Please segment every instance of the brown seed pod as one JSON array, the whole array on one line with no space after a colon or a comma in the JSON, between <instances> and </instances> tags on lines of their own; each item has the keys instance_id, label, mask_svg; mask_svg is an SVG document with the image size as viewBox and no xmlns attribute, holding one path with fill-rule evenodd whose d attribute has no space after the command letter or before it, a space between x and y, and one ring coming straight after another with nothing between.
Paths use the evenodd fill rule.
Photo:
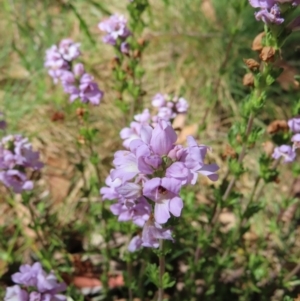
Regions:
<instances>
[{"instance_id":1,"label":"brown seed pod","mask_svg":"<svg viewBox=\"0 0 300 301\"><path fill-rule=\"evenodd\" d=\"M262 42L263 37L264 39L265 33L263 32L259 34L254 38L252 45L252 50L257 51L261 51L263 47Z\"/></svg>"},{"instance_id":2,"label":"brown seed pod","mask_svg":"<svg viewBox=\"0 0 300 301\"><path fill-rule=\"evenodd\" d=\"M260 65L257 61L251 58L249 59L243 59L244 62L248 68L252 71L257 71L259 69Z\"/></svg>"},{"instance_id":3,"label":"brown seed pod","mask_svg":"<svg viewBox=\"0 0 300 301\"><path fill-rule=\"evenodd\" d=\"M264 47L263 47L260 54L260 58L262 61L269 62L274 60L275 55L276 51L274 47L268 46Z\"/></svg>"},{"instance_id":4,"label":"brown seed pod","mask_svg":"<svg viewBox=\"0 0 300 301\"><path fill-rule=\"evenodd\" d=\"M252 73L248 73L244 75L243 80L243 84L244 86L253 87L254 85L254 77Z\"/></svg>"}]
</instances>

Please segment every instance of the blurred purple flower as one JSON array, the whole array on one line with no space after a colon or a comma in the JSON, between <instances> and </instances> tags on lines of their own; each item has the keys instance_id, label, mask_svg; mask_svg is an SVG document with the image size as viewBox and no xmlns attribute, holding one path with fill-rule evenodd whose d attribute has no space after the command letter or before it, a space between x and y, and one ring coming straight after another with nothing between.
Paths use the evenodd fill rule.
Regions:
<instances>
[{"instance_id":1,"label":"blurred purple flower","mask_svg":"<svg viewBox=\"0 0 300 301\"><path fill-rule=\"evenodd\" d=\"M281 18L280 13L280 8L276 3L273 7L268 10L269 9L263 9L255 13L255 16L258 21L262 21L267 24L273 23L276 24L280 24L284 22L284 18Z\"/></svg>"},{"instance_id":2,"label":"blurred purple flower","mask_svg":"<svg viewBox=\"0 0 300 301\"><path fill-rule=\"evenodd\" d=\"M166 100L165 95L161 94L162 93L157 93L152 99L152 106L160 108L161 107L165 106L166 102Z\"/></svg>"},{"instance_id":3,"label":"blurred purple flower","mask_svg":"<svg viewBox=\"0 0 300 301\"><path fill-rule=\"evenodd\" d=\"M82 76L80 80L79 91L79 96L82 102L85 103L89 102L94 105L99 105L104 95L104 92L99 89L98 85L94 81L92 76L86 73Z\"/></svg>"},{"instance_id":4,"label":"blurred purple flower","mask_svg":"<svg viewBox=\"0 0 300 301\"><path fill-rule=\"evenodd\" d=\"M125 54L129 54L130 48L129 44L126 42L122 42L120 47L120 51Z\"/></svg>"},{"instance_id":5,"label":"blurred purple flower","mask_svg":"<svg viewBox=\"0 0 300 301\"><path fill-rule=\"evenodd\" d=\"M137 235L133 237L129 243L128 247L128 251L130 252L134 252L140 249L142 246L143 241L141 236L139 235Z\"/></svg>"},{"instance_id":6,"label":"blurred purple flower","mask_svg":"<svg viewBox=\"0 0 300 301\"><path fill-rule=\"evenodd\" d=\"M275 148L273 153L272 156L274 159L278 159L281 157L285 158L284 159L283 163L289 163L294 161L296 157L296 153L294 149L290 146L288 145L282 145L280 146Z\"/></svg>"},{"instance_id":7,"label":"blurred purple flower","mask_svg":"<svg viewBox=\"0 0 300 301\"><path fill-rule=\"evenodd\" d=\"M116 45L118 39L119 40L123 41L131 34L127 26L127 22L126 18L122 15L114 14L107 19L103 21L98 24L98 28L102 31L106 32L108 34L103 37L103 42L107 44L114 45Z\"/></svg>"},{"instance_id":8,"label":"blurred purple flower","mask_svg":"<svg viewBox=\"0 0 300 301\"><path fill-rule=\"evenodd\" d=\"M63 39L59 44L58 51L63 59L69 62L70 62L77 58L81 55L80 50L80 44L78 43L74 43L72 39L66 38L68 39Z\"/></svg>"},{"instance_id":9,"label":"blurred purple flower","mask_svg":"<svg viewBox=\"0 0 300 301\"><path fill-rule=\"evenodd\" d=\"M142 235L142 242L143 240L142 246L146 247L157 248L159 247L159 240L161 239L168 240L172 240L173 242L172 233L170 229L163 229L161 225L160 225L156 222L154 220L151 216L148 221L145 224L143 228Z\"/></svg>"},{"instance_id":10,"label":"blurred purple flower","mask_svg":"<svg viewBox=\"0 0 300 301\"><path fill-rule=\"evenodd\" d=\"M24 190L32 190L33 188L33 182L28 180L27 179L26 175L17 170L6 170L8 171L4 171L0 172L0 181L6 186L12 188L15 193L20 193Z\"/></svg>"},{"instance_id":11,"label":"blurred purple flower","mask_svg":"<svg viewBox=\"0 0 300 301\"><path fill-rule=\"evenodd\" d=\"M249 0L250 5L255 8L265 8L269 9L270 8L275 4L275 0Z\"/></svg>"},{"instance_id":12,"label":"blurred purple flower","mask_svg":"<svg viewBox=\"0 0 300 301\"><path fill-rule=\"evenodd\" d=\"M183 98L181 96L175 104L177 112L182 113L186 113L187 111L189 106L187 101Z\"/></svg>"},{"instance_id":13,"label":"blurred purple flower","mask_svg":"<svg viewBox=\"0 0 300 301\"><path fill-rule=\"evenodd\" d=\"M6 289L6 293L4 299L4 301L29 301L29 297L27 292L24 290L18 285L13 285L15 286L7 287Z\"/></svg>"},{"instance_id":14,"label":"blurred purple flower","mask_svg":"<svg viewBox=\"0 0 300 301\"><path fill-rule=\"evenodd\" d=\"M30 294L28 295L27 291L23 290L17 285L11 287L7 287L6 292L5 301L65 301L68 299L63 295L59 293L67 289L65 283L61 283L57 282L56 276L51 272L48 274L44 271L40 263L36 262L31 266L27 264L20 266L20 272L16 273L12 275L12 280L16 283L20 284L26 289L30 291Z\"/></svg>"},{"instance_id":15,"label":"blurred purple flower","mask_svg":"<svg viewBox=\"0 0 300 301\"><path fill-rule=\"evenodd\" d=\"M288 125L291 131L295 133L296 133L300 132L300 117L297 117L293 118L289 120L288 121Z\"/></svg>"},{"instance_id":16,"label":"blurred purple flower","mask_svg":"<svg viewBox=\"0 0 300 301\"><path fill-rule=\"evenodd\" d=\"M151 207L147 201L144 197L140 197L134 201L124 199L123 201L121 200L120 199L118 203L111 205L111 207L110 208L113 214L118 216L118 220L121 221L127 221L132 220L133 223L140 227L142 227L149 218L151 213Z\"/></svg>"},{"instance_id":17,"label":"blurred purple flower","mask_svg":"<svg viewBox=\"0 0 300 301\"><path fill-rule=\"evenodd\" d=\"M300 133L298 133L294 135L293 136L291 140L293 143L293 149L295 150L299 148L300 148Z\"/></svg>"}]
</instances>

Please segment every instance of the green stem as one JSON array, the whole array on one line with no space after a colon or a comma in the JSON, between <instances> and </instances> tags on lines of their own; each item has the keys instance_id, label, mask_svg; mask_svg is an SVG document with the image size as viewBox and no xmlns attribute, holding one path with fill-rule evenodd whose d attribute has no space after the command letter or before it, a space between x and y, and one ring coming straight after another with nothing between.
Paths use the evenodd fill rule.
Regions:
<instances>
[{"instance_id":1,"label":"green stem","mask_svg":"<svg viewBox=\"0 0 300 301\"><path fill-rule=\"evenodd\" d=\"M161 238L159 242L160 246L159 248L161 253L159 257L159 284L158 297L157 301L163 301L164 295L163 280L163 276L165 272L165 256L163 253L163 241Z\"/></svg>"}]
</instances>

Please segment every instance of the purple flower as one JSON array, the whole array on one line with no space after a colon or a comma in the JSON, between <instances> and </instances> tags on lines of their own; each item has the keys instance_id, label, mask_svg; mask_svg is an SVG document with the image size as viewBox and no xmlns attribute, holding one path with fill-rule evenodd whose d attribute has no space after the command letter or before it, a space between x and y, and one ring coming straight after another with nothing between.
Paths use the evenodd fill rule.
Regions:
<instances>
[{"instance_id":1,"label":"purple flower","mask_svg":"<svg viewBox=\"0 0 300 301\"><path fill-rule=\"evenodd\" d=\"M136 139L140 139L140 135L141 129L143 125L148 125L151 117L150 113L148 109L146 109L140 114L138 114L134 116L134 121L130 123L130 127L126 127L122 129L120 133L120 137L124 140L123 142L123 146L128 149L129 149L131 141L135 140Z\"/></svg>"},{"instance_id":2,"label":"purple flower","mask_svg":"<svg viewBox=\"0 0 300 301\"><path fill-rule=\"evenodd\" d=\"M79 91L79 96L82 102L85 103L89 102L93 104L94 105L99 105L104 95L103 91L100 90L97 84L93 81L93 77L88 74L84 74L80 80Z\"/></svg>"},{"instance_id":3,"label":"purple flower","mask_svg":"<svg viewBox=\"0 0 300 301\"><path fill-rule=\"evenodd\" d=\"M175 118L177 113L173 112L172 108L166 107L161 107L158 112L157 116L160 118L165 120L168 121Z\"/></svg>"},{"instance_id":4,"label":"purple flower","mask_svg":"<svg viewBox=\"0 0 300 301\"><path fill-rule=\"evenodd\" d=\"M78 64L74 65L73 70L73 74L74 72L75 77L80 78L85 72L85 71L84 67L82 63L76 63Z\"/></svg>"},{"instance_id":5,"label":"purple flower","mask_svg":"<svg viewBox=\"0 0 300 301\"><path fill-rule=\"evenodd\" d=\"M174 130L170 124L164 120L159 120L158 123L154 129L151 138L150 143L154 152L159 155L167 155L173 147L177 139L177 136Z\"/></svg>"},{"instance_id":6,"label":"purple flower","mask_svg":"<svg viewBox=\"0 0 300 301\"><path fill-rule=\"evenodd\" d=\"M119 40L123 41L131 34L127 26L127 21L125 17L121 15L114 14L109 18L103 21L98 24L98 28L102 31L106 32L108 34L107 35L103 37L103 42L107 44L114 45L116 44L118 39Z\"/></svg>"},{"instance_id":7,"label":"purple flower","mask_svg":"<svg viewBox=\"0 0 300 301\"><path fill-rule=\"evenodd\" d=\"M70 62L77 58L81 55L80 50L80 44L78 43L74 43L72 39L66 38L68 39L63 39L60 43L58 49L58 51L63 59L66 61Z\"/></svg>"},{"instance_id":8,"label":"purple flower","mask_svg":"<svg viewBox=\"0 0 300 301\"><path fill-rule=\"evenodd\" d=\"M156 124L158 119L163 119L167 121L169 121L175 118L178 114L179 113L186 113L188 108L188 104L186 100L182 97L178 97L176 96L172 97L169 95L164 95L160 93L159 93L154 96L152 100L152 104L153 106L158 108L158 111L157 115L152 117L152 120L154 124Z\"/></svg>"},{"instance_id":9,"label":"purple flower","mask_svg":"<svg viewBox=\"0 0 300 301\"><path fill-rule=\"evenodd\" d=\"M120 186L122 183L121 179L117 178L114 180L112 180L110 175L106 178L105 183L108 187L103 187L100 189L100 193L102 196L103 200L107 199L110 200L116 199L119 197L119 193L116 190L116 188Z\"/></svg>"},{"instance_id":10,"label":"purple flower","mask_svg":"<svg viewBox=\"0 0 300 301\"><path fill-rule=\"evenodd\" d=\"M111 176L114 181L116 178L120 178L123 182L128 181L132 179L139 174L140 171L139 171L137 163L136 156L132 153L129 151L117 151L115 154L113 163L116 167L116 169L111 171Z\"/></svg>"},{"instance_id":11,"label":"purple flower","mask_svg":"<svg viewBox=\"0 0 300 301\"><path fill-rule=\"evenodd\" d=\"M160 224L166 223L170 217L170 211L174 216L179 217L183 206L183 201L179 196L179 192L181 188L181 182L178 180L170 178L153 178L145 183L144 186L143 194L147 197L155 202L154 215L156 222Z\"/></svg>"},{"instance_id":12,"label":"purple flower","mask_svg":"<svg viewBox=\"0 0 300 301\"><path fill-rule=\"evenodd\" d=\"M31 266L27 264L21 265L20 268L20 272L18 272L12 275L12 280L16 283L21 284L27 286L36 286L37 284L37 275L42 271L42 267L40 263L38 261Z\"/></svg>"},{"instance_id":13,"label":"purple flower","mask_svg":"<svg viewBox=\"0 0 300 301\"><path fill-rule=\"evenodd\" d=\"M33 188L33 182L28 180L27 181L26 175L17 170L6 170L8 171L4 171L0 172L0 181L6 186L12 188L15 193L20 193L24 190L32 190Z\"/></svg>"},{"instance_id":14,"label":"purple flower","mask_svg":"<svg viewBox=\"0 0 300 301\"><path fill-rule=\"evenodd\" d=\"M13 285L15 286L7 287L6 289L6 293L4 299L4 301L29 301L28 297L28 293L24 290L18 285Z\"/></svg>"},{"instance_id":15,"label":"purple flower","mask_svg":"<svg viewBox=\"0 0 300 301\"><path fill-rule=\"evenodd\" d=\"M187 101L183 98L181 96L176 103L175 105L176 107L177 112L182 113L186 113L188 109L189 106Z\"/></svg>"},{"instance_id":16,"label":"purple flower","mask_svg":"<svg viewBox=\"0 0 300 301\"><path fill-rule=\"evenodd\" d=\"M48 274L43 270L41 264L37 262L31 266L27 264L20 266L20 272L16 273L12 275L12 280L17 283L20 284L31 291L29 295L26 291L19 289L21 288L17 285L7 288L5 300L10 301L66 301L66 297L59 293L67 289L65 283L61 283L57 282L56 276L51 272Z\"/></svg>"},{"instance_id":17,"label":"purple flower","mask_svg":"<svg viewBox=\"0 0 300 301\"><path fill-rule=\"evenodd\" d=\"M120 47L120 51L125 54L129 54L130 48L129 44L126 42L122 42Z\"/></svg>"},{"instance_id":18,"label":"purple flower","mask_svg":"<svg viewBox=\"0 0 300 301\"><path fill-rule=\"evenodd\" d=\"M300 133L298 133L294 135L293 136L291 140L293 143L293 149L295 150L299 148L300 148Z\"/></svg>"},{"instance_id":19,"label":"purple flower","mask_svg":"<svg viewBox=\"0 0 300 301\"><path fill-rule=\"evenodd\" d=\"M294 149L291 146L287 145L282 145L280 146L275 148L273 153L272 156L275 159L279 159L280 157L284 157L284 163L289 163L294 161L296 157L296 153Z\"/></svg>"},{"instance_id":20,"label":"purple flower","mask_svg":"<svg viewBox=\"0 0 300 301\"><path fill-rule=\"evenodd\" d=\"M141 197L134 201L130 200L124 200L112 205L111 206L110 208L113 214L118 216L118 220L121 221L127 221L132 220L135 225L142 227L149 218L151 213L151 207L147 201L144 197Z\"/></svg>"},{"instance_id":21,"label":"purple flower","mask_svg":"<svg viewBox=\"0 0 300 301\"><path fill-rule=\"evenodd\" d=\"M255 13L255 16L258 21L262 21L267 24L273 23L276 24L280 24L284 22L284 18L281 18L280 15L280 9L278 5L276 3L270 10L266 9L263 9Z\"/></svg>"},{"instance_id":22,"label":"purple flower","mask_svg":"<svg viewBox=\"0 0 300 301\"><path fill-rule=\"evenodd\" d=\"M293 118L289 120L288 121L288 125L291 131L295 133L299 133L300 131L300 117L297 117Z\"/></svg>"},{"instance_id":23,"label":"purple flower","mask_svg":"<svg viewBox=\"0 0 300 301\"><path fill-rule=\"evenodd\" d=\"M249 0L250 5L255 8L259 8L268 9L272 7L275 3L275 0Z\"/></svg>"},{"instance_id":24,"label":"purple flower","mask_svg":"<svg viewBox=\"0 0 300 301\"><path fill-rule=\"evenodd\" d=\"M152 99L152 106L160 108L161 107L165 106L166 102L166 98L165 95L164 95L160 93L156 94Z\"/></svg>"},{"instance_id":25,"label":"purple flower","mask_svg":"<svg viewBox=\"0 0 300 301\"><path fill-rule=\"evenodd\" d=\"M48 74L52 77L55 84L58 82L62 73L70 68L69 63L64 59L59 51L58 47L54 44L52 47L47 50L46 51L45 61L44 66L49 69L48 70Z\"/></svg>"},{"instance_id":26,"label":"purple flower","mask_svg":"<svg viewBox=\"0 0 300 301\"><path fill-rule=\"evenodd\" d=\"M142 242L143 240L142 246L147 247L158 248L159 246L159 240L161 239L168 240L172 240L173 242L172 233L170 229L163 229L162 226L155 222L151 216L148 221L145 224L143 228L142 235Z\"/></svg>"},{"instance_id":27,"label":"purple flower","mask_svg":"<svg viewBox=\"0 0 300 301\"><path fill-rule=\"evenodd\" d=\"M128 251L130 252L134 252L140 249L142 246L143 241L141 236L139 235L137 235L133 237L129 243L128 247Z\"/></svg>"}]
</instances>

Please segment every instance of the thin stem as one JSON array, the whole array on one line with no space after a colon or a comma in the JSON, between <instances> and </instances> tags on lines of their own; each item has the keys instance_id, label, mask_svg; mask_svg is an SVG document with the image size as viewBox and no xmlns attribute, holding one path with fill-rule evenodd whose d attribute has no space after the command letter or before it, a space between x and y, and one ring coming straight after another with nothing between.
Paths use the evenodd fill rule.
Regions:
<instances>
[{"instance_id":1,"label":"thin stem","mask_svg":"<svg viewBox=\"0 0 300 301\"><path fill-rule=\"evenodd\" d=\"M159 257L159 284L158 297L157 301L163 301L164 295L163 280L163 276L165 272L165 257L163 253L163 241L161 238L159 242L160 243L160 247L159 248L161 253Z\"/></svg>"},{"instance_id":2,"label":"thin stem","mask_svg":"<svg viewBox=\"0 0 300 301\"><path fill-rule=\"evenodd\" d=\"M250 135L253 124L254 116L252 112L249 117L246 131L245 136L245 140L242 146L242 149L239 155L238 159L238 163L241 164L245 156L246 151L247 147L247 143L249 135ZM237 178L235 175L231 180L222 198L224 202L227 199L233 188L237 179Z\"/></svg>"},{"instance_id":3,"label":"thin stem","mask_svg":"<svg viewBox=\"0 0 300 301\"><path fill-rule=\"evenodd\" d=\"M127 266L128 282L128 291L129 301L133 301L133 294L131 286L132 276L132 264L131 260L129 261L127 261Z\"/></svg>"}]
</instances>

